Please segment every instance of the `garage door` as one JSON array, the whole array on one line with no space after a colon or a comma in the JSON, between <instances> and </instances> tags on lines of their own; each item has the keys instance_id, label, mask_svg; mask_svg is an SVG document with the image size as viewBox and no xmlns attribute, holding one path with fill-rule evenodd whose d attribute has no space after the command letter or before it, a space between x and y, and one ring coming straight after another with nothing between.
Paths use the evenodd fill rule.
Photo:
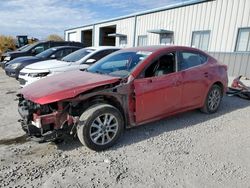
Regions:
<instances>
[{"instance_id":1,"label":"garage door","mask_svg":"<svg viewBox=\"0 0 250 188\"><path fill-rule=\"evenodd\" d=\"M68 41L77 41L77 33L75 32L71 32L73 33L68 33Z\"/></svg>"}]
</instances>

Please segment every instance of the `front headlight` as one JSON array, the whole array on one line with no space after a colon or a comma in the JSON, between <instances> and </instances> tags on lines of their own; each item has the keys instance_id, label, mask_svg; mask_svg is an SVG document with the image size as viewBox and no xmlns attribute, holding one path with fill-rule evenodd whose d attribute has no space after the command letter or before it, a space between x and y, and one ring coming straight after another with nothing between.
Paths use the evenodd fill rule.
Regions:
<instances>
[{"instance_id":1,"label":"front headlight","mask_svg":"<svg viewBox=\"0 0 250 188\"><path fill-rule=\"evenodd\" d=\"M50 72L45 72L43 73L29 73L29 76L32 77L43 77L47 76Z\"/></svg>"},{"instance_id":2,"label":"front headlight","mask_svg":"<svg viewBox=\"0 0 250 188\"><path fill-rule=\"evenodd\" d=\"M9 64L9 67L15 69L20 66L21 63L16 63L12 64Z\"/></svg>"},{"instance_id":3,"label":"front headlight","mask_svg":"<svg viewBox=\"0 0 250 188\"><path fill-rule=\"evenodd\" d=\"M11 59L11 57L9 56L7 56L3 59L6 61L10 61Z\"/></svg>"}]
</instances>

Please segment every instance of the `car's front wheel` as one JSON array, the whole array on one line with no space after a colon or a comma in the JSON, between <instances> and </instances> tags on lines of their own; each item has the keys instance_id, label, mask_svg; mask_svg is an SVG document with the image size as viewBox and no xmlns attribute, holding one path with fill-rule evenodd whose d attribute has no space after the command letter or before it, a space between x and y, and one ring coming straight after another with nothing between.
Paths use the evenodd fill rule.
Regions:
<instances>
[{"instance_id":1,"label":"car's front wheel","mask_svg":"<svg viewBox=\"0 0 250 188\"><path fill-rule=\"evenodd\" d=\"M80 122L77 128L77 133L78 137L82 144L86 145L88 147L93 150L98 151L104 150L112 146L117 140L120 136L124 129L124 124L123 117L118 109L111 105L107 104L99 104L91 107L84 112L83 113L80 118Z\"/></svg>"},{"instance_id":2,"label":"car's front wheel","mask_svg":"<svg viewBox=\"0 0 250 188\"><path fill-rule=\"evenodd\" d=\"M222 89L221 87L217 85L213 85L210 89L207 95L206 100L203 107L202 106L201 111L209 114L214 113L217 111L220 105L222 98L223 94Z\"/></svg>"}]
</instances>

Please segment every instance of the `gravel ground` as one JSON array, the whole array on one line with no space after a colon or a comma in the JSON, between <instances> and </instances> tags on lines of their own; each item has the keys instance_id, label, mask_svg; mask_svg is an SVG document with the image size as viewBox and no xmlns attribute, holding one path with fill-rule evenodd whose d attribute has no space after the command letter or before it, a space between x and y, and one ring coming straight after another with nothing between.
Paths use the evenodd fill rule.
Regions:
<instances>
[{"instance_id":1,"label":"gravel ground","mask_svg":"<svg viewBox=\"0 0 250 188\"><path fill-rule=\"evenodd\" d=\"M18 87L16 80L8 78L1 69L0 71L0 187L119 187L228 187L250 187L250 110L250 102L236 97L225 97L218 113L211 115L202 114L198 110L185 113L169 118L125 131L123 136L116 146L105 152L94 152L81 145L77 139L69 137L62 144L46 143L40 144L26 140L18 122L17 104L15 100Z\"/></svg>"}]
</instances>

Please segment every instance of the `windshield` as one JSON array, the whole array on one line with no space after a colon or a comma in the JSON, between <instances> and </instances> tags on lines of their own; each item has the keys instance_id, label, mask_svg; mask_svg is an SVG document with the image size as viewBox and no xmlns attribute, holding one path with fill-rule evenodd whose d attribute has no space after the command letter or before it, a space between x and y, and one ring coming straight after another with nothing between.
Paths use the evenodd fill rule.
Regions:
<instances>
[{"instance_id":1,"label":"windshield","mask_svg":"<svg viewBox=\"0 0 250 188\"><path fill-rule=\"evenodd\" d=\"M51 48L49 49L48 49L36 55L36 57L41 58L47 58L51 56L54 51L55 53L56 49L55 48Z\"/></svg>"},{"instance_id":2,"label":"windshield","mask_svg":"<svg viewBox=\"0 0 250 188\"><path fill-rule=\"evenodd\" d=\"M25 45L17 49L17 51L25 51L26 49L29 45L28 43L27 45Z\"/></svg>"},{"instance_id":3,"label":"windshield","mask_svg":"<svg viewBox=\"0 0 250 188\"><path fill-rule=\"evenodd\" d=\"M25 48L21 51L29 51L30 50L40 42L36 42L34 43L29 45Z\"/></svg>"},{"instance_id":4,"label":"windshield","mask_svg":"<svg viewBox=\"0 0 250 188\"><path fill-rule=\"evenodd\" d=\"M113 76L124 77L128 76L133 69L142 61L149 56L152 52L146 51L139 51L137 52L118 52L114 54L108 56L102 59L95 64L88 68L87 71L90 72L102 74L107 74Z\"/></svg>"},{"instance_id":5,"label":"windshield","mask_svg":"<svg viewBox=\"0 0 250 188\"><path fill-rule=\"evenodd\" d=\"M62 61L71 62L75 62L81 59L90 53L96 50L92 49L81 49L79 50L78 50L68 55L63 58L62 57Z\"/></svg>"}]
</instances>

